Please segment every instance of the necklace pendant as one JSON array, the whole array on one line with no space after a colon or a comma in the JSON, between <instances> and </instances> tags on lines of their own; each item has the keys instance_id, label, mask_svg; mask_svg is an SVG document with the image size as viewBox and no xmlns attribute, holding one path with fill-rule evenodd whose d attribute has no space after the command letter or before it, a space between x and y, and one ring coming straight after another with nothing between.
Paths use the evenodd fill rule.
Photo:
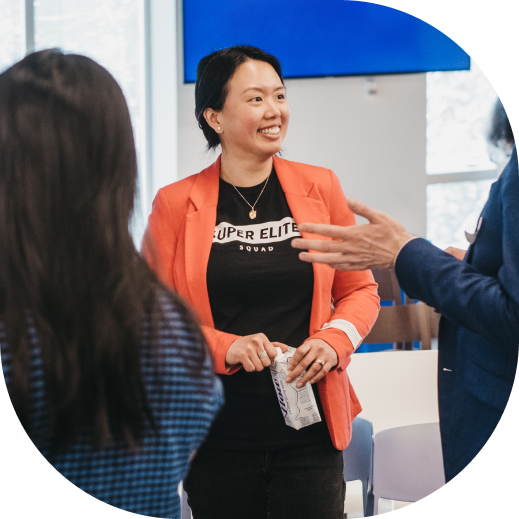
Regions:
<instances>
[{"instance_id":1,"label":"necklace pendant","mask_svg":"<svg viewBox=\"0 0 519 519\"><path fill-rule=\"evenodd\" d=\"M255 219L257 215L256 211L253 208L249 213L250 220L251 219Z\"/></svg>"}]
</instances>

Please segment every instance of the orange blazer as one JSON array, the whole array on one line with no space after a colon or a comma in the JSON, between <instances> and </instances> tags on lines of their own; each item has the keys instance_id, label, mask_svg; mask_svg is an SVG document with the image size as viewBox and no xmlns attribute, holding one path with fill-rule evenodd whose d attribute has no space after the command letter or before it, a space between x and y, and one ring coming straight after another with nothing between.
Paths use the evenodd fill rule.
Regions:
<instances>
[{"instance_id":1,"label":"orange blazer","mask_svg":"<svg viewBox=\"0 0 519 519\"><path fill-rule=\"evenodd\" d=\"M160 189L155 197L142 245L142 252L153 270L166 285L180 294L197 312L212 354L216 373L232 375L238 368L226 371L225 356L229 347L239 336L215 330L206 283L207 268L216 223L219 182L220 156L216 162L201 172ZM314 287L310 323L309 338L319 338L327 342L338 354L338 365L317 383L326 421L334 446L340 450L346 449L351 437L351 422L362 409L345 372L355 348L346 333L336 328L321 329L323 325L333 319L343 319L353 324L362 338L366 336L375 322L379 309L377 286L370 271L342 272L321 264L314 264ZM331 170L293 162L274 157L274 166L294 219L298 223L308 222L343 225L355 225L355 217L348 207L338 179ZM303 233L304 237L313 238L317 236Z\"/></svg>"}]
</instances>

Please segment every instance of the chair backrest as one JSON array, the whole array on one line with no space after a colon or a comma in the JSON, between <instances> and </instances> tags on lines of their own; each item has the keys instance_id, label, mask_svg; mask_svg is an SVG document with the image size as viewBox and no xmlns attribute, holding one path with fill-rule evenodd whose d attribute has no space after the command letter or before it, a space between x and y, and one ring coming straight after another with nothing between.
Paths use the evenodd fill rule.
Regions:
<instances>
[{"instance_id":1,"label":"chair backrest","mask_svg":"<svg viewBox=\"0 0 519 519\"><path fill-rule=\"evenodd\" d=\"M368 420L357 416L352 423L352 438L350 443L343 453L344 466L343 471L345 482L361 480L363 487L363 504L365 517L372 514L373 510L373 498L369 499L370 494L372 497L372 474L373 452L373 424ZM369 511L368 508L368 501L372 503Z\"/></svg>"},{"instance_id":2,"label":"chair backrest","mask_svg":"<svg viewBox=\"0 0 519 519\"><path fill-rule=\"evenodd\" d=\"M371 333L363 342L367 344L394 343L395 349L412 349L412 341L422 341L422 349L431 349L431 339L437 337L439 317L431 308L420 302L418 307L410 309L387 309L392 307L382 307L378 321ZM372 271L375 280L378 284L378 295L382 301L392 301L395 307L402 307L402 300L400 287L394 269L376 269ZM404 306L415 306L413 300L404 295Z\"/></svg>"},{"instance_id":3,"label":"chair backrest","mask_svg":"<svg viewBox=\"0 0 519 519\"><path fill-rule=\"evenodd\" d=\"M347 371L351 383L359 400L362 404L363 410L360 416L368 418L373 424L374 432L414 424L439 422L438 401L438 349L428 351L386 351L352 355Z\"/></svg>"},{"instance_id":4,"label":"chair backrest","mask_svg":"<svg viewBox=\"0 0 519 519\"><path fill-rule=\"evenodd\" d=\"M368 344L393 343L404 342L421 341L423 350L431 349L431 339L438 336L438 330L439 314L436 314L433 309L421 301L415 304L381 307L379 315L375 324L363 343Z\"/></svg>"},{"instance_id":5,"label":"chair backrest","mask_svg":"<svg viewBox=\"0 0 519 519\"><path fill-rule=\"evenodd\" d=\"M390 269L373 269L372 272L375 281L378 285L378 295L382 301L393 301L397 306L402 304L400 287L394 269L388 268Z\"/></svg>"},{"instance_id":6,"label":"chair backrest","mask_svg":"<svg viewBox=\"0 0 519 519\"><path fill-rule=\"evenodd\" d=\"M417 501L432 493L445 484L440 434L439 423L429 423L427 424L411 425L384 430L375 434L373 438L374 457L373 466L373 490L375 501L375 514L378 510L378 499L383 498L411 502Z\"/></svg>"}]
</instances>

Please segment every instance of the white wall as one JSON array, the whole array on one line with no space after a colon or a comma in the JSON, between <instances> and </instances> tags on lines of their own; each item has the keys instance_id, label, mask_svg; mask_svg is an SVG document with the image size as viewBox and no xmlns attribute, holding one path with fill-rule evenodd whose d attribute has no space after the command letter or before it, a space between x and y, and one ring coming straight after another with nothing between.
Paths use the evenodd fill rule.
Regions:
<instances>
[{"instance_id":1,"label":"white wall","mask_svg":"<svg viewBox=\"0 0 519 519\"><path fill-rule=\"evenodd\" d=\"M416 424L438 422L439 418L437 384L438 350L408 351L391 351L352 355L347 371L354 389L363 409L361 416L373 422L374 433L389 428Z\"/></svg>"},{"instance_id":2,"label":"white wall","mask_svg":"<svg viewBox=\"0 0 519 519\"><path fill-rule=\"evenodd\" d=\"M365 89L366 77L298 79L286 81L287 97L291 111L290 125L283 149L283 158L331 168L338 174L346 196L354 197L387 212L402 222L413 233L425 236L425 193L426 185L425 162L425 74L376 76L375 82L379 92L369 96ZM205 141L194 116L194 85L180 84L178 90L178 164L179 178L183 178L199 171L215 160L217 154L205 152Z\"/></svg>"}]
</instances>

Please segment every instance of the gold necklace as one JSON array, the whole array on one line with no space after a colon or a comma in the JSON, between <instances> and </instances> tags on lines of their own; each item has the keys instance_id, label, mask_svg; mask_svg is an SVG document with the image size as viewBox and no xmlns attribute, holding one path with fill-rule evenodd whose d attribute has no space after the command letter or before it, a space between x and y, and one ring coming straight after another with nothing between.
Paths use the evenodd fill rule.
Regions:
<instances>
[{"instance_id":1,"label":"gold necklace","mask_svg":"<svg viewBox=\"0 0 519 519\"><path fill-rule=\"evenodd\" d=\"M268 182L271 173L269 173L268 177L267 177L264 185L258 197L253 205L251 205L236 187L229 176L230 175L226 175L235 189L244 201L251 207L251 212L250 210L249 215L250 219L255 219L257 215L257 213L254 208L262 194Z\"/></svg>"}]
</instances>

